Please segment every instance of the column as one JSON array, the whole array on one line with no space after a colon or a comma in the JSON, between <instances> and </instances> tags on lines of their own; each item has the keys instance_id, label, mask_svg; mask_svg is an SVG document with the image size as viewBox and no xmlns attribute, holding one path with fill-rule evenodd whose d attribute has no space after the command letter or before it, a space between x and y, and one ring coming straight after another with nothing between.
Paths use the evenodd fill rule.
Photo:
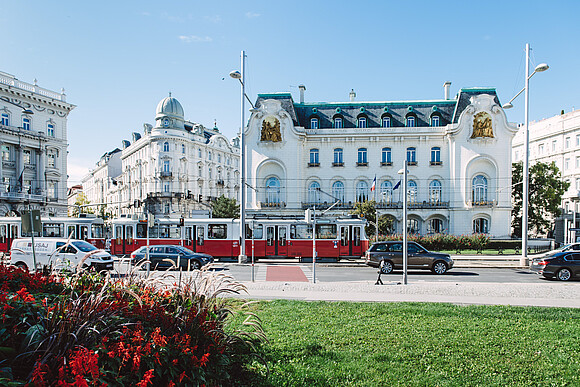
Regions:
<instances>
[{"instance_id":1,"label":"column","mask_svg":"<svg viewBox=\"0 0 580 387\"><path fill-rule=\"evenodd\" d=\"M4 186L3 175L3 166L2 151L2 147L4 144L4 142L0 140L0 193L2 193L6 192L6 187Z\"/></svg>"},{"instance_id":2,"label":"column","mask_svg":"<svg viewBox=\"0 0 580 387\"><path fill-rule=\"evenodd\" d=\"M20 178L23 175L24 167L22 147L19 144L14 146L15 150L15 166L16 174L15 178L16 180L13 186L14 186L14 192L19 192L22 190L22 186Z\"/></svg>"},{"instance_id":3,"label":"column","mask_svg":"<svg viewBox=\"0 0 580 387\"><path fill-rule=\"evenodd\" d=\"M45 154L43 147L41 146L37 151L36 180L37 178L37 190L36 194L40 195L44 195L46 191L46 182L44 154Z\"/></svg>"}]
</instances>

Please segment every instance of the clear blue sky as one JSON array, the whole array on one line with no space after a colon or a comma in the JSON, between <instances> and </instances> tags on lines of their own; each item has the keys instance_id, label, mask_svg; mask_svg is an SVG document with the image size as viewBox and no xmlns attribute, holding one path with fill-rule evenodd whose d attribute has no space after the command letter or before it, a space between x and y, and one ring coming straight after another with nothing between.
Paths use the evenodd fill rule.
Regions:
<instances>
[{"instance_id":1,"label":"clear blue sky","mask_svg":"<svg viewBox=\"0 0 580 387\"><path fill-rule=\"evenodd\" d=\"M452 96L461 88L481 86L495 87L503 104L523 87L525 42L531 43L533 65L547 61L551 69L531 79L530 119L538 120L580 107L579 1L357 1L90 1L0 0L0 30L1 42L0 69L28 82L38 79L39 85L57 91L65 87L68 101L78 106L69 116L69 186L77 183L102 154L117 147L135 131L142 132L143 123L153 123L157 103L171 92L183 105L186 119L212 127L215 119L220 130L230 139L238 133L240 112L239 84L228 76L229 72L240 67L240 50L247 52L247 93L254 102L258 93L290 91L298 101L298 84L306 84L306 101L346 101L352 87L361 101L438 99L443 97L443 82L452 81ZM510 122L523 122L523 94L514 102L515 108L507 111Z\"/></svg>"}]
</instances>

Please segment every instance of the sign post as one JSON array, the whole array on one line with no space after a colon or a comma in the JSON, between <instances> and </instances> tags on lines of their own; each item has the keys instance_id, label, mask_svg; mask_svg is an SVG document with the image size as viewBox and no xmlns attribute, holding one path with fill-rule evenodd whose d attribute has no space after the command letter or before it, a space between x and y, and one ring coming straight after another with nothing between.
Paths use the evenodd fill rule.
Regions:
<instances>
[{"instance_id":1,"label":"sign post","mask_svg":"<svg viewBox=\"0 0 580 387\"><path fill-rule=\"evenodd\" d=\"M32 248L34 268L35 272L37 269L37 264L35 250L35 244L34 237L35 231L42 231L42 226L41 219L39 210L31 210L29 205L29 211L23 211L21 218L22 229L23 233L31 233Z\"/></svg>"}]
</instances>

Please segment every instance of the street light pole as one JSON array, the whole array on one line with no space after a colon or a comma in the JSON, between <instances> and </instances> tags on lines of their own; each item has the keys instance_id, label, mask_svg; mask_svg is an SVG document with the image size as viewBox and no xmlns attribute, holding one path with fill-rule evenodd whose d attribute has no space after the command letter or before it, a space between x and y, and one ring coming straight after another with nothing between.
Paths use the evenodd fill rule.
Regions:
<instances>
[{"instance_id":1,"label":"street light pole","mask_svg":"<svg viewBox=\"0 0 580 387\"><path fill-rule=\"evenodd\" d=\"M404 168L397 173L403 174L403 238L403 284L407 286L408 280L408 275L407 271L408 265L408 242L407 217L408 197L407 186L408 174L407 165L407 161L405 158L404 163Z\"/></svg>"}]
</instances>

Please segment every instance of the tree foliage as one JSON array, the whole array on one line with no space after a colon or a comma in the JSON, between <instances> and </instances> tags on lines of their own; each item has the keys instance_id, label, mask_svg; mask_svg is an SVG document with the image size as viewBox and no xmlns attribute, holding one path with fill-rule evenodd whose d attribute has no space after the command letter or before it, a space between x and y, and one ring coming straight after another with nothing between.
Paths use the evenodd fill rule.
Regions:
<instances>
[{"instance_id":1,"label":"tree foliage","mask_svg":"<svg viewBox=\"0 0 580 387\"><path fill-rule=\"evenodd\" d=\"M236 199L231 199L222 195L212 202L212 218L239 218L239 206Z\"/></svg>"},{"instance_id":2,"label":"tree foliage","mask_svg":"<svg viewBox=\"0 0 580 387\"><path fill-rule=\"evenodd\" d=\"M561 208L562 196L570 186L570 183L562 180L560 171L554 162L550 163L538 162L530 166L529 173L529 193L528 220L530 233L535 235L544 234L553 229L553 220L561 215ZM513 201L512 218L512 222L513 234L518 237L522 237L523 175L523 162L512 163L512 197Z\"/></svg>"},{"instance_id":3,"label":"tree foliage","mask_svg":"<svg viewBox=\"0 0 580 387\"><path fill-rule=\"evenodd\" d=\"M90 207L85 205L91 204L90 203L85 194L83 192L79 192L77 195L74 205L71 212L72 212L72 216L76 217L77 216L81 213L89 213L93 214L94 210Z\"/></svg>"},{"instance_id":4,"label":"tree foliage","mask_svg":"<svg viewBox=\"0 0 580 387\"><path fill-rule=\"evenodd\" d=\"M373 236L376 234L376 230L375 226L376 222L376 202L372 200L373 201L357 202L354 209L351 213L357 215L366 219L368 223L366 227L365 226L365 231L368 236ZM379 234L383 235L390 234L394 233L393 226L393 220L392 216L385 214L379 216L378 222L379 228Z\"/></svg>"}]
</instances>

